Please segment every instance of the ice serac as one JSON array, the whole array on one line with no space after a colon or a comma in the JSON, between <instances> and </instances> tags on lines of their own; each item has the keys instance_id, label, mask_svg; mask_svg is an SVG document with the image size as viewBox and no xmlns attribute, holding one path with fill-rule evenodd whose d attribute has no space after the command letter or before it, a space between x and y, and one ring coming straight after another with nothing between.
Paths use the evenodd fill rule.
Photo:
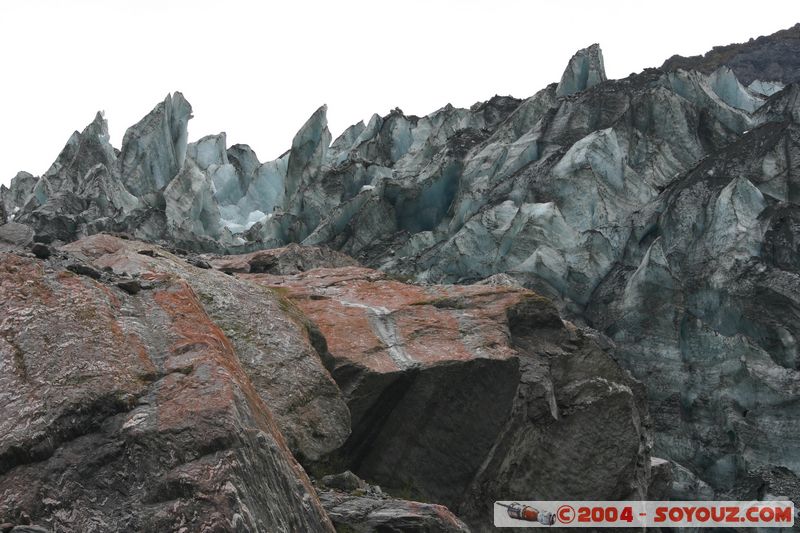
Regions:
<instances>
[{"instance_id":1,"label":"ice serac","mask_svg":"<svg viewBox=\"0 0 800 533\"><path fill-rule=\"evenodd\" d=\"M228 164L226 140L226 135L224 132L216 135L210 135L203 137L197 141L187 145L187 150L186 155L193 160L201 169L206 170L213 165L221 165Z\"/></svg>"},{"instance_id":2,"label":"ice serac","mask_svg":"<svg viewBox=\"0 0 800 533\"><path fill-rule=\"evenodd\" d=\"M54 204L69 202L71 197L79 196L79 191L84 185L84 178L89 171L99 166L104 168L109 172L114 172L116 165L116 154L109 141L107 122L99 111L92 122L81 132L76 131L71 135L63 149L48 170L41 177L32 179L27 173L19 173L12 182L12 201L26 214L49 203ZM66 215L75 213L61 213Z\"/></svg>"},{"instance_id":3,"label":"ice serac","mask_svg":"<svg viewBox=\"0 0 800 533\"><path fill-rule=\"evenodd\" d=\"M319 176L332 138L327 126L327 105L323 105L312 115L294 137L288 159L285 185L284 210L289 213L298 217L299 225L296 229L297 239L301 240L312 231L319 222L322 213L318 212L320 199L307 194L307 189L311 180ZM302 209L306 202L310 205Z\"/></svg>"},{"instance_id":4,"label":"ice serac","mask_svg":"<svg viewBox=\"0 0 800 533\"><path fill-rule=\"evenodd\" d=\"M0 186L0 200L3 204L7 213L9 216L24 206L33 193L38 179L29 173L24 171L20 171L12 178L8 188L4 185Z\"/></svg>"},{"instance_id":5,"label":"ice serac","mask_svg":"<svg viewBox=\"0 0 800 533\"><path fill-rule=\"evenodd\" d=\"M127 130L123 138L119 159L121 178L130 192L139 197L160 190L169 183L182 167L186 153L188 138L187 126L192 112L191 106L180 92L170 94L139 122Z\"/></svg>"},{"instance_id":6,"label":"ice serac","mask_svg":"<svg viewBox=\"0 0 800 533\"><path fill-rule=\"evenodd\" d=\"M188 145L187 150L187 159L191 160L198 168L210 177L214 187L214 196L220 204L235 204L245 193L247 188L244 182L245 177L238 173L236 167L229 162L226 147L226 135L224 132L217 135L206 136L195 142Z\"/></svg>"},{"instance_id":7,"label":"ice serac","mask_svg":"<svg viewBox=\"0 0 800 533\"><path fill-rule=\"evenodd\" d=\"M209 176L205 173L191 160L187 160L181 171L169 184L164 190L165 210L168 229L178 241L188 241L206 238L215 239L220 237L222 230L218 205L214 198L214 185Z\"/></svg>"},{"instance_id":8,"label":"ice serac","mask_svg":"<svg viewBox=\"0 0 800 533\"><path fill-rule=\"evenodd\" d=\"M770 81L754 80L748 87L749 90L758 95L761 95L765 97L771 96L784 88L786 84L775 81Z\"/></svg>"},{"instance_id":9,"label":"ice serac","mask_svg":"<svg viewBox=\"0 0 800 533\"><path fill-rule=\"evenodd\" d=\"M344 466L390 492L410 493L418 500L445 504L479 532L492 529L492 502L505 493L509 498L536 497L627 498L646 494L649 477L649 425L643 391L585 331L562 321L551 302L525 289L500 282L466 286L415 286L393 281L380 272L357 267L316 269L287 276L261 273L239 274L243 278L284 292L318 327L327 342L326 363L347 401L351 414L352 434L339 450L310 470ZM590 467L592 461L603 461L603 473Z\"/></svg>"},{"instance_id":10,"label":"ice serac","mask_svg":"<svg viewBox=\"0 0 800 533\"><path fill-rule=\"evenodd\" d=\"M798 402L797 339L800 332L795 317L800 309L798 264L787 253L796 243L798 200L788 195L797 179L790 163L800 155L796 122L766 123L743 136L739 141L709 157L674 181L663 193L632 219L633 233L622 258L596 289L586 313L592 324L616 341L620 362L647 383L655 429L655 453L676 463L676 472L683 472L673 488L675 497L688 496L690 488L696 497L728 494L758 473L778 467L797 472L800 453L796 442ZM796 500L798 492L787 494Z\"/></svg>"},{"instance_id":11,"label":"ice serac","mask_svg":"<svg viewBox=\"0 0 800 533\"><path fill-rule=\"evenodd\" d=\"M116 164L116 154L109 141L108 125L102 113L98 112L92 122L81 132L74 132L56 160L40 179L37 185L41 192L48 197L63 191L73 191L81 186L81 181L90 169L98 165L103 165L108 171L113 171Z\"/></svg>"},{"instance_id":12,"label":"ice serac","mask_svg":"<svg viewBox=\"0 0 800 533\"><path fill-rule=\"evenodd\" d=\"M800 123L800 84L793 83L788 85L770 97L758 111L755 116L758 123L789 121L795 123Z\"/></svg>"},{"instance_id":13,"label":"ice serac","mask_svg":"<svg viewBox=\"0 0 800 533\"><path fill-rule=\"evenodd\" d=\"M287 170L286 165L288 156L262 164L258 160L256 155L247 145L237 145L226 150L226 136L224 132L217 135L206 136L195 142L188 145L186 166L196 167L195 177L204 176L201 180L211 184L213 201L208 201L209 205L214 204L219 212L220 224L232 234L243 233L259 222L264 223L271 218L275 209L283 205L284 193ZM208 234L202 231L199 235Z\"/></svg>"},{"instance_id":14,"label":"ice serac","mask_svg":"<svg viewBox=\"0 0 800 533\"><path fill-rule=\"evenodd\" d=\"M567 96L587 89L602 82L607 80L604 65L602 52L598 44L593 44L587 48L582 49L575 53L570 60L567 67L564 72L558 85L556 91L556 96Z\"/></svg>"},{"instance_id":15,"label":"ice serac","mask_svg":"<svg viewBox=\"0 0 800 533\"><path fill-rule=\"evenodd\" d=\"M74 132L51 167L38 179L26 173L18 173L3 201L13 204L14 219L30 225L46 239L72 240L77 237L105 230L112 230L127 224L127 218L142 205L124 186L119 179L116 152L109 142L107 123L102 113L97 113L93 121L81 132Z\"/></svg>"},{"instance_id":16,"label":"ice serac","mask_svg":"<svg viewBox=\"0 0 800 533\"><path fill-rule=\"evenodd\" d=\"M752 113L758 109L763 103L764 99L763 95L756 93L745 88L738 80L732 70L726 67L721 67L709 75L709 83L714 91L724 102L733 107L739 109Z\"/></svg>"},{"instance_id":17,"label":"ice serac","mask_svg":"<svg viewBox=\"0 0 800 533\"><path fill-rule=\"evenodd\" d=\"M184 279L157 274L146 277L150 287L134 295L115 286L108 273L103 278L89 266L67 268L11 253L0 254L0 356L2 396L0 402L0 521L5 524L29 524L57 531L244 531L334 531L310 482L290 452L270 412L240 364L231 341L209 317L196 293Z\"/></svg>"}]
</instances>

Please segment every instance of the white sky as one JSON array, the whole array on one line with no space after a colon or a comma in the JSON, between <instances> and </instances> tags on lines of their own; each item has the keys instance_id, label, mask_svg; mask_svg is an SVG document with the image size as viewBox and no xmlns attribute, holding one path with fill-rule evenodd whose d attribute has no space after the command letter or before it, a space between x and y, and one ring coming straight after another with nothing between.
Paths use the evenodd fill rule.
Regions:
<instances>
[{"instance_id":1,"label":"white sky","mask_svg":"<svg viewBox=\"0 0 800 533\"><path fill-rule=\"evenodd\" d=\"M97 110L105 110L114 145L119 147L124 130L141 118L171 91L181 90L193 106L195 118L189 123L190 140L226 130L229 144L248 143L263 161L275 158L289 147L294 133L320 104L328 103L329 126L335 138L349 124L399 106L407 114L424 115L444 105L467 106L500 93L526 97L559 78L573 52L596 41L602 45L608 77L619 78L649 66L659 66L668 56L702 54L714 45L742 41L789 27L800 20L800 1L771 1L765 10L751 0L706 1L490 0L317 1L93 0L0 0L0 154L0 183L7 184L19 169L39 175L49 167L72 132L88 125Z\"/></svg>"}]
</instances>

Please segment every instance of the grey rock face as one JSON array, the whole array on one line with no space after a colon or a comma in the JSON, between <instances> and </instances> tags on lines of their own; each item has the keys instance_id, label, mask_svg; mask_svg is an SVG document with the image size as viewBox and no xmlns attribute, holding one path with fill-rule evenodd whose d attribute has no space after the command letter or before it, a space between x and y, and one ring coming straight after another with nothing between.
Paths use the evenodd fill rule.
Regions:
<instances>
[{"instance_id":1,"label":"grey rock face","mask_svg":"<svg viewBox=\"0 0 800 533\"><path fill-rule=\"evenodd\" d=\"M33 241L34 235L33 229L26 225L13 222L9 222L0 226L0 241L18 247L25 247Z\"/></svg>"},{"instance_id":2,"label":"grey rock face","mask_svg":"<svg viewBox=\"0 0 800 533\"><path fill-rule=\"evenodd\" d=\"M320 490L319 496L323 506L338 530L365 533L377 531L433 533L465 533L471 530L444 506L397 499L378 494L346 492L331 490Z\"/></svg>"},{"instance_id":3,"label":"grey rock face","mask_svg":"<svg viewBox=\"0 0 800 533\"><path fill-rule=\"evenodd\" d=\"M578 51L570 60L568 65L557 87L556 92L556 96L567 96L587 89L597 84L607 80L603 60L602 52L598 44L594 44L589 47Z\"/></svg>"}]
</instances>

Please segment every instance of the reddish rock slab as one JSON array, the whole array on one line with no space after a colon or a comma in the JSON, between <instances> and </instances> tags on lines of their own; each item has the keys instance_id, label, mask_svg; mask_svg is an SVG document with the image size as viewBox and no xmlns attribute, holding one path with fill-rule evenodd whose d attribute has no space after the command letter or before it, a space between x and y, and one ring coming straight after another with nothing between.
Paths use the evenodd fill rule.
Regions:
<instances>
[{"instance_id":1,"label":"reddish rock slab","mask_svg":"<svg viewBox=\"0 0 800 533\"><path fill-rule=\"evenodd\" d=\"M110 270L117 275L136 275L140 280L183 279L190 285L210 317L230 341L237 356L259 394L272 411L293 453L301 460L315 460L341 446L350 433L350 415L341 393L323 364L315 344L324 352L324 340L318 333L315 326L273 290L212 270L197 268L165 250L142 242L121 239L101 233L64 246L62 250L88 262L99 270Z\"/></svg>"},{"instance_id":2,"label":"reddish rock slab","mask_svg":"<svg viewBox=\"0 0 800 533\"><path fill-rule=\"evenodd\" d=\"M258 251L252 253L227 256L216 256L210 255L204 256L211 266L224 272L233 273L266 273L279 275L292 274L322 267L332 268L358 265L357 261L346 255L323 247L309 247L296 244L290 244L285 247Z\"/></svg>"},{"instance_id":3,"label":"reddish rock slab","mask_svg":"<svg viewBox=\"0 0 800 533\"><path fill-rule=\"evenodd\" d=\"M319 467L351 470L392 493L446 505L478 531L492 531L492 501L499 499L550 499L570 497L582 499L618 499L644 496L649 480L649 420L641 386L617 365L609 351L594 340L597 336L562 320L551 301L522 288L500 284L480 284L464 286L424 286L404 284L372 269L346 267L333 269L322 268L292 275L241 274L237 276L283 292L317 325L327 341L328 367L349 402L353 431L346 444Z\"/></svg>"},{"instance_id":4,"label":"reddish rock slab","mask_svg":"<svg viewBox=\"0 0 800 533\"><path fill-rule=\"evenodd\" d=\"M188 282L162 277L155 286L134 296L86 276L79 276L51 264L12 254L0 254L0 461L0 523L31 523L55 531L333 531L303 469L296 463L270 413L239 362L230 341L209 318Z\"/></svg>"},{"instance_id":5,"label":"reddish rock slab","mask_svg":"<svg viewBox=\"0 0 800 533\"><path fill-rule=\"evenodd\" d=\"M463 361L479 358L504 360L518 355L509 345L508 329L505 324L507 310L527 299L540 298L528 290L502 287L480 286L421 286L405 284L388 278L379 272L359 266L333 269L322 268L291 276L272 276L261 274L242 277L286 292L319 327L327 341L329 351L339 367L349 365L363 366L376 372L390 372L451 361Z\"/></svg>"}]
</instances>

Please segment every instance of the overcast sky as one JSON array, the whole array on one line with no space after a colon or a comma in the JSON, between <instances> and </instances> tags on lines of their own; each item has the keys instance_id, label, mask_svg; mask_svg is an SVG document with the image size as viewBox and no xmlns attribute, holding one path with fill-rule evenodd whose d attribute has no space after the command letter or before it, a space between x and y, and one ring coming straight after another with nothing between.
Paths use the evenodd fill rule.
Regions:
<instances>
[{"instance_id":1,"label":"overcast sky","mask_svg":"<svg viewBox=\"0 0 800 533\"><path fill-rule=\"evenodd\" d=\"M275 158L289 147L294 134L316 108L327 102L329 125L335 138L347 125L399 106L407 114L423 115L445 105L467 106L500 93L524 98L559 78L569 58L578 49L597 41L602 46L608 78L620 78L649 66L657 66L673 54L691 55L705 52L714 45L742 41L791 26L800 20L800 1L769 2L765 10L751 0L704 1L490 0L317 1L91 0L0 0L0 58L3 77L0 86L0 183L7 184L19 169L41 175L55 158L73 130L82 130L98 110L105 110L114 144L118 148L124 131L173 90L181 90L193 106L195 118L189 123L190 140L225 130L229 144L245 143L254 148L262 161Z\"/></svg>"}]
</instances>

